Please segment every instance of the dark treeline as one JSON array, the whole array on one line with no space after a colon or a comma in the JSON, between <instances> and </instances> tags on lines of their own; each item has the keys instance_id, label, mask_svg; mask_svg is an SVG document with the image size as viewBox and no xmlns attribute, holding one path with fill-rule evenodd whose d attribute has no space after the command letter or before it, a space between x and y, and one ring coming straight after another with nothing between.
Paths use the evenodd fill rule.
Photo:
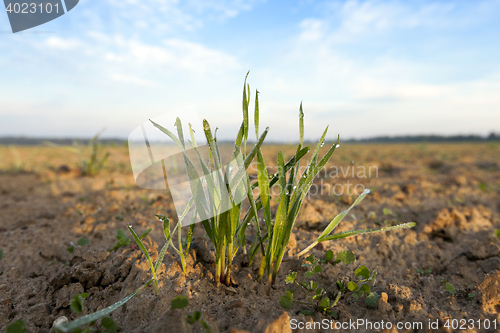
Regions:
<instances>
[{"instance_id":1,"label":"dark treeline","mask_svg":"<svg viewBox=\"0 0 500 333\"><path fill-rule=\"evenodd\" d=\"M454 135L450 136L436 135L418 135L396 136L380 136L371 138L361 139L354 139L344 140L344 142L376 143L409 143L413 142L417 143L426 142L475 142L496 141L500 141L500 134L492 133L486 136L474 135Z\"/></svg>"},{"instance_id":2,"label":"dark treeline","mask_svg":"<svg viewBox=\"0 0 500 333\"><path fill-rule=\"evenodd\" d=\"M361 139L353 139L341 140L342 142L351 143L404 143L441 142L477 142L500 141L500 134L492 133L486 136L474 135L455 135L451 136L435 135L417 135L395 136L383 136ZM44 145L52 143L58 145L71 145L76 142L79 144L88 144L90 139L56 138L38 138L16 137L0 137L0 145ZM115 138L104 138L99 140L100 143L110 145L127 145L127 140Z\"/></svg>"},{"instance_id":3,"label":"dark treeline","mask_svg":"<svg viewBox=\"0 0 500 333\"><path fill-rule=\"evenodd\" d=\"M54 144L58 145L65 146L73 145L74 143L88 145L90 138L85 139L65 138L38 138L16 137L0 137L0 145L47 145ZM103 138L98 141L103 144L123 145L128 141L121 139L113 138L109 139Z\"/></svg>"}]
</instances>

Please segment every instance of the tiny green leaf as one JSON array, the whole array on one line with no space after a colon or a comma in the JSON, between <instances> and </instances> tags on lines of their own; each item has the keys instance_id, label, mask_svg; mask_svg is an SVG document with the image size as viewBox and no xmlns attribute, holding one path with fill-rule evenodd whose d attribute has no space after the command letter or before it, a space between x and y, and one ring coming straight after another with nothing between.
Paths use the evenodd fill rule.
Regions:
<instances>
[{"instance_id":1,"label":"tiny green leaf","mask_svg":"<svg viewBox=\"0 0 500 333\"><path fill-rule=\"evenodd\" d=\"M72 299L70 303L70 307L73 312L75 313L79 313L83 312L84 308L84 299L90 295L87 293L81 293L76 295L72 298Z\"/></svg>"},{"instance_id":2,"label":"tiny green leaf","mask_svg":"<svg viewBox=\"0 0 500 333\"><path fill-rule=\"evenodd\" d=\"M357 277L361 276L366 279L367 279L371 276L370 275L368 268L364 265L361 266L355 270L355 276Z\"/></svg>"},{"instance_id":3,"label":"tiny green leaf","mask_svg":"<svg viewBox=\"0 0 500 333\"><path fill-rule=\"evenodd\" d=\"M196 311L193 313L193 317L196 323L198 321L201 319L201 315L202 315L200 311Z\"/></svg>"},{"instance_id":4,"label":"tiny green leaf","mask_svg":"<svg viewBox=\"0 0 500 333\"><path fill-rule=\"evenodd\" d=\"M123 229L118 229L116 234L116 238L119 239L128 238L125 233Z\"/></svg>"},{"instance_id":5,"label":"tiny green leaf","mask_svg":"<svg viewBox=\"0 0 500 333\"><path fill-rule=\"evenodd\" d=\"M312 264L314 263L315 259L313 254L312 254L305 259Z\"/></svg>"},{"instance_id":6,"label":"tiny green leaf","mask_svg":"<svg viewBox=\"0 0 500 333\"><path fill-rule=\"evenodd\" d=\"M6 333L25 333L26 331L26 325L24 321L22 320L18 320L14 322L7 326L6 331Z\"/></svg>"},{"instance_id":7,"label":"tiny green leaf","mask_svg":"<svg viewBox=\"0 0 500 333\"><path fill-rule=\"evenodd\" d=\"M89 240L86 238L81 238L77 241L77 245L82 247L87 245L89 244Z\"/></svg>"},{"instance_id":8,"label":"tiny green leaf","mask_svg":"<svg viewBox=\"0 0 500 333\"><path fill-rule=\"evenodd\" d=\"M188 300L185 296L181 295L180 295L171 300L171 305L172 309L182 309L188 306L189 305L189 301Z\"/></svg>"},{"instance_id":9,"label":"tiny green leaf","mask_svg":"<svg viewBox=\"0 0 500 333\"><path fill-rule=\"evenodd\" d=\"M500 229L495 229L495 231L494 235L498 238L500 238Z\"/></svg>"},{"instance_id":10,"label":"tiny green leaf","mask_svg":"<svg viewBox=\"0 0 500 333\"><path fill-rule=\"evenodd\" d=\"M354 262L355 260L355 256L353 252L349 251L341 251L336 258L342 261L345 265L347 265Z\"/></svg>"},{"instance_id":11,"label":"tiny green leaf","mask_svg":"<svg viewBox=\"0 0 500 333\"><path fill-rule=\"evenodd\" d=\"M351 291L355 291L358 289L358 285L355 282L351 281L350 281L347 286L347 288Z\"/></svg>"},{"instance_id":12,"label":"tiny green leaf","mask_svg":"<svg viewBox=\"0 0 500 333\"><path fill-rule=\"evenodd\" d=\"M312 290L316 290L314 289L318 288L318 284L316 282L312 281L310 281L310 289Z\"/></svg>"},{"instance_id":13,"label":"tiny green leaf","mask_svg":"<svg viewBox=\"0 0 500 333\"><path fill-rule=\"evenodd\" d=\"M66 250L71 254L73 254L75 249L75 247L73 243L71 242L70 241L70 245Z\"/></svg>"},{"instance_id":14,"label":"tiny green leaf","mask_svg":"<svg viewBox=\"0 0 500 333\"><path fill-rule=\"evenodd\" d=\"M311 278L314 274L315 276L315 272L311 271L308 271L303 274L308 278Z\"/></svg>"},{"instance_id":15,"label":"tiny green leaf","mask_svg":"<svg viewBox=\"0 0 500 333\"><path fill-rule=\"evenodd\" d=\"M2 259L4 254L4 250L2 249L0 249L0 261Z\"/></svg>"},{"instance_id":16,"label":"tiny green leaf","mask_svg":"<svg viewBox=\"0 0 500 333\"><path fill-rule=\"evenodd\" d=\"M207 333L211 333L211 327L203 320L201 320L201 324L205 330L204 332Z\"/></svg>"},{"instance_id":17,"label":"tiny green leaf","mask_svg":"<svg viewBox=\"0 0 500 333\"><path fill-rule=\"evenodd\" d=\"M118 328L116 324L113 319L108 317L104 317L101 321L101 325L107 330L107 332L113 333L117 332Z\"/></svg>"},{"instance_id":18,"label":"tiny green leaf","mask_svg":"<svg viewBox=\"0 0 500 333\"><path fill-rule=\"evenodd\" d=\"M366 303L368 306L375 307L377 306L377 301L379 297L379 295L375 292L371 292L366 298Z\"/></svg>"},{"instance_id":19,"label":"tiny green leaf","mask_svg":"<svg viewBox=\"0 0 500 333\"><path fill-rule=\"evenodd\" d=\"M448 292L453 295L456 293L455 287L450 283L448 282L447 281L445 287Z\"/></svg>"},{"instance_id":20,"label":"tiny green leaf","mask_svg":"<svg viewBox=\"0 0 500 333\"><path fill-rule=\"evenodd\" d=\"M475 297L475 293L468 293L468 297L472 299L473 298Z\"/></svg>"},{"instance_id":21,"label":"tiny green leaf","mask_svg":"<svg viewBox=\"0 0 500 333\"><path fill-rule=\"evenodd\" d=\"M369 294L370 294L371 289L369 285L367 284L363 284L360 288L359 290L364 293L368 295Z\"/></svg>"},{"instance_id":22,"label":"tiny green leaf","mask_svg":"<svg viewBox=\"0 0 500 333\"><path fill-rule=\"evenodd\" d=\"M192 315L188 315L186 319L186 320L188 323L188 324L192 325L196 323L196 321Z\"/></svg>"},{"instance_id":23,"label":"tiny green leaf","mask_svg":"<svg viewBox=\"0 0 500 333\"><path fill-rule=\"evenodd\" d=\"M325 258L327 262L331 262L333 260L334 256L334 255L332 250L328 250L325 254Z\"/></svg>"},{"instance_id":24,"label":"tiny green leaf","mask_svg":"<svg viewBox=\"0 0 500 333\"><path fill-rule=\"evenodd\" d=\"M336 311L334 310L330 310L328 313L328 315L332 316L333 318L338 319L338 315Z\"/></svg>"},{"instance_id":25,"label":"tiny green leaf","mask_svg":"<svg viewBox=\"0 0 500 333\"><path fill-rule=\"evenodd\" d=\"M383 214L386 215L392 215L393 213L390 209L386 208L383 209Z\"/></svg>"},{"instance_id":26,"label":"tiny green leaf","mask_svg":"<svg viewBox=\"0 0 500 333\"><path fill-rule=\"evenodd\" d=\"M295 272L290 272L286 278L285 281L286 284L294 283L295 282L297 277L297 273Z\"/></svg>"},{"instance_id":27,"label":"tiny green leaf","mask_svg":"<svg viewBox=\"0 0 500 333\"><path fill-rule=\"evenodd\" d=\"M281 306L285 309L290 309L291 306L293 302L293 291L291 290L287 290L285 295L281 296L279 300Z\"/></svg>"},{"instance_id":28,"label":"tiny green leaf","mask_svg":"<svg viewBox=\"0 0 500 333\"><path fill-rule=\"evenodd\" d=\"M320 265L318 265L314 268L313 272L316 273L322 273L322 269Z\"/></svg>"},{"instance_id":29,"label":"tiny green leaf","mask_svg":"<svg viewBox=\"0 0 500 333\"><path fill-rule=\"evenodd\" d=\"M316 313L314 311L310 310L302 310L298 313L301 314L308 316L312 316Z\"/></svg>"},{"instance_id":30,"label":"tiny green leaf","mask_svg":"<svg viewBox=\"0 0 500 333\"><path fill-rule=\"evenodd\" d=\"M148 228L147 230L142 233L139 237L139 239L142 239L143 238L151 232L152 228Z\"/></svg>"},{"instance_id":31,"label":"tiny green leaf","mask_svg":"<svg viewBox=\"0 0 500 333\"><path fill-rule=\"evenodd\" d=\"M323 297L320 302L319 305L320 308L324 309L330 306L330 299L327 297Z\"/></svg>"}]
</instances>

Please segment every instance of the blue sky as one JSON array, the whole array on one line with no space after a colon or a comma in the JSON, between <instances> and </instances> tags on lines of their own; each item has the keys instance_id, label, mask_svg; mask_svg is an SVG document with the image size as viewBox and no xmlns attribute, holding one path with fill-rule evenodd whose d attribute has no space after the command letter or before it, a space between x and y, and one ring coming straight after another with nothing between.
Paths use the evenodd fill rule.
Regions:
<instances>
[{"instance_id":1,"label":"blue sky","mask_svg":"<svg viewBox=\"0 0 500 333\"><path fill-rule=\"evenodd\" d=\"M357 1L169 0L82 0L71 12L51 22L18 34L11 34L6 12L0 15L0 136L11 135L63 137L88 137L106 127L104 136L125 138L136 127L149 118L196 103L199 115L221 129L220 137L232 138L241 120L241 95L244 76L250 70L249 82L254 96L256 87L260 92L262 124L270 126L269 140L296 141L298 105L303 101L307 139L317 139L326 125L330 125L329 137L358 138L381 135L430 134L485 134L500 130L500 1Z\"/></svg>"}]
</instances>

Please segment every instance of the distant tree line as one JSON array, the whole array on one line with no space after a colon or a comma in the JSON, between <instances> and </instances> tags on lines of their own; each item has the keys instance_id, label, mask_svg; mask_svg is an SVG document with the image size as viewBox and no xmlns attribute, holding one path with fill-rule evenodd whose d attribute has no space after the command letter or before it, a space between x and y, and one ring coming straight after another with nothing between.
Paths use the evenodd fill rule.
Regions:
<instances>
[{"instance_id":1,"label":"distant tree line","mask_svg":"<svg viewBox=\"0 0 500 333\"><path fill-rule=\"evenodd\" d=\"M486 136L474 135L454 135L450 136L436 135L417 135L395 136L381 136L369 138L361 139L356 139L342 140L345 142L357 142L364 143L362 142L383 143L398 143L413 142L417 143L428 142L479 142L496 141L500 141L500 135L493 132Z\"/></svg>"},{"instance_id":2,"label":"distant tree line","mask_svg":"<svg viewBox=\"0 0 500 333\"><path fill-rule=\"evenodd\" d=\"M416 135L394 136L379 136L370 138L358 139L352 139L342 140L342 142L361 143L404 143L441 142L477 142L500 141L500 135L493 132L486 136L474 135L454 135L450 136L438 135ZM48 142L59 145L71 145L75 142L82 144L88 144L90 139L58 138L38 138L16 137L0 137L0 145L44 145ZM112 145L127 145L127 140L116 138L103 138L98 140L103 144Z\"/></svg>"},{"instance_id":3,"label":"distant tree line","mask_svg":"<svg viewBox=\"0 0 500 333\"><path fill-rule=\"evenodd\" d=\"M45 145L50 143L63 146L67 146L72 145L76 142L76 143L85 145L89 143L90 138L83 139L69 138L39 138L17 137L0 137L0 145ZM99 138L99 142L103 144L112 145L123 145L128 141L123 139L111 138Z\"/></svg>"}]
</instances>

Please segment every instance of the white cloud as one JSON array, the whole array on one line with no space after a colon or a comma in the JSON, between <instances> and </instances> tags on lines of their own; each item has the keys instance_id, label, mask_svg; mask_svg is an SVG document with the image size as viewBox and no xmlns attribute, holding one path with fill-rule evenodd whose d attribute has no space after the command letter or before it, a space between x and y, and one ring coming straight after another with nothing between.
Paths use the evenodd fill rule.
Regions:
<instances>
[{"instance_id":1,"label":"white cloud","mask_svg":"<svg viewBox=\"0 0 500 333\"><path fill-rule=\"evenodd\" d=\"M51 48L60 50L64 51L68 51L73 50L84 47L86 45L82 41L75 38L71 38L65 39L58 37L50 37L45 40L47 46Z\"/></svg>"},{"instance_id":2,"label":"white cloud","mask_svg":"<svg viewBox=\"0 0 500 333\"><path fill-rule=\"evenodd\" d=\"M315 29L318 24L324 27L330 27L329 31L330 35L328 41L336 43L347 43L358 42L360 38L366 38L375 36L385 33L395 32L399 29L410 29L420 27L445 27L459 22L450 21L450 13L457 7L451 3L423 3L415 5L413 2L391 1L380 1L374 0L364 1L350 0L343 3L333 2L325 6L324 18L320 21L316 19L316 26L304 26L305 30L303 33L307 33L308 29ZM311 20L307 18L303 23Z\"/></svg>"},{"instance_id":3,"label":"white cloud","mask_svg":"<svg viewBox=\"0 0 500 333\"><path fill-rule=\"evenodd\" d=\"M118 74L112 74L110 79L120 82L125 83L129 83L146 86L150 86L154 85L151 81L145 80L141 78L133 76Z\"/></svg>"}]
</instances>

